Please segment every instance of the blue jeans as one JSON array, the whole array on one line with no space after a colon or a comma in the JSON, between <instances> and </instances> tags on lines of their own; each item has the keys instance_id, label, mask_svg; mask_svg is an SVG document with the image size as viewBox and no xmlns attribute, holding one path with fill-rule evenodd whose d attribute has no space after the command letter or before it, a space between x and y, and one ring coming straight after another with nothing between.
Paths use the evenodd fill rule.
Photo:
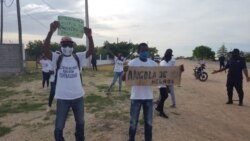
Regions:
<instances>
[{"instance_id":1,"label":"blue jeans","mask_svg":"<svg viewBox=\"0 0 250 141\"><path fill-rule=\"evenodd\" d=\"M119 84L119 91L121 91L122 83L122 81L123 71L121 72L115 72L113 80L108 90L109 92L119 77L119 82L118 80Z\"/></svg>"},{"instance_id":2,"label":"blue jeans","mask_svg":"<svg viewBox=\"0 0 250 141\"><path fill-rule=\"evenodd\" d=\"M138 121L139 116L141 107L143 108L144 126L144 135L145 141L152 141L152 116L153 100L151 99L147 100L131 100L130 115L131 116L130 119L129 136L129 141L135 141L135 137Z\"/></svg>"},{"instance_id":3,"label":"blue jeans","mask_svg":"<svg viewBox=\"0 0 250 141\"><path fill-rule=\"evenodd\" d=\"M57 103L56 120L54 133L55 139L57 141L64 141L63 132L63 131L69 110L71 107L73 111L76 124L75 131L75 140L78 141L84 141L84 101L82 96L81 98L79 98L71 100L65 100L59 99L58 98Z\"/></svg>"}]
</instances>

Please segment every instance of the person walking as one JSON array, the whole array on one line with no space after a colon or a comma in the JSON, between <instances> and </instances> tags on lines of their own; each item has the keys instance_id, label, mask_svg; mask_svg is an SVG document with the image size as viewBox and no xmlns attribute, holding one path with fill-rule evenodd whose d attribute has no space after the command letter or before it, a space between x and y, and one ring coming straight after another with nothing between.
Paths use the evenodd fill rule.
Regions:
<instances>
[{"instance_id":1,"label":"person walking","mask_svg":"<svg viewBox=\"0 0 250 141\"><path fill-rule=\"evenodd\" d=\"M91 29L85 27L84 32L87 37L89 41L89 49L84 52L80 52L73 54L74 47L74 43L71 38L66 36L61 38L61 43L60 41L62 55L57 54L50 51L50 41L53 34L58 28L61 24L57 21L55 21L50 24L50 29L44 42L43 51L46 57L52 60L53 64L56 64L55 81L55 97L57 101L55 126L54 135L56 141L64 141L63 131L69 110L72 108L74 114L75 122L75 141L85 141L84 132L84 97L83 99L85 93L82 85L80 72L82 67L85 63L88 57L93 54L94 46Z\"/></svg>"},{"instance_id":2,"label":"person walking","mask_svg":"<svg viewBox=\"0 0 250 141\"><path fill-rule=\"evenodd\" d=\"M168 118L167 114L164 111L164 103L165 101L168 97L168 93L170 93L172 101L172 103L171 107L175 108L176 107L176 103L174 89L174 85L172 84L170 85L164 85L160 86L159 91L160 91L159 100L158 99L157 105L155 109L159 112L159 116L160 116L164 118ZM172 49L167 49L161 62L160 61L160 66L170 67L171 66L175 66L176 62L174 58L171 56L173 56L172 51L173 53Z\"/></svg>"},{"instance_id":3,"label":"person walking","mask_svg":"<svg viewBox=\"0 0 250 141\"><path fill-rule=\"evenodd\" d=\"M50 72L49 72L51 68L51 60L49 60L43 53L39 61L36 62L40 64L41 64L42 70L42 78L43 76L42 81L42 87L44 88L46 82L47 86L48 89L49 86Z\"/></svg>"},{"instance_id":4,"label":"person walking","mask_svg":"<svg viewBox=\"0 0 250 141\"><path fill-rule=\"evenodd\" d=\"M140 111L141 107L143 109L144 129L144 135L145 141L152 141L152 131L153 105L153 94L151 86L141 86L133 85L131 88L131 93L130 100L131 98L130 113L130 117L129 136L129 140L127 141L134 141L136 133L137 127ZM140 56L132 60L128 63L128 67L133 67L131 66L142 67L156 67L159 65L154 61L150 59L149 58L149 54L148 45L145 43L140 43L137 52ZM126 72L128 68L125 69Z\"/></svg>"},{"instance_id":5,"label":"person walking","mask_svg":"<svg viewBox=\"0 0 250 141\"><path fill-rule=\"evenodd\" d=\"M227 82L226 84L227 88L228 102L227 100L226 104L233 104L233 88L235 88L238 94L239 100L239 106L243 106L243 102L244 94L242 83L243 85L243 78L242 73L243 71L246 78L246 80L248 83L250 79L248 75L248 72L245 59L244 58L240 56L240 52L239 49L235 49L232 51L232 55L230 59L227 63L225 67L219 70L215 70L211 73L214 74L224 71L224 70L228 69Z\"/></svg>"}]
</instances>

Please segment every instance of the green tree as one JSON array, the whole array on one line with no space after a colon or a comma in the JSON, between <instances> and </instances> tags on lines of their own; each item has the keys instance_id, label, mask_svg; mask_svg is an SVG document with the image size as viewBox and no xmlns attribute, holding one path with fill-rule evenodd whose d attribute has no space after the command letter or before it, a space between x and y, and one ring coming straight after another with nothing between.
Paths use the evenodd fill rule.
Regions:
<instances>
[{"instance_id":1,"label":"green tree","mask_svg":"<svg viewBox=\"0 0 250 141\"><path fill-rule=\"evenodd\" d=\"M227 49L224 44L218 49L217 53L217 57L223 56L227 55L228 52Z\"/></svg>"},{"instance_id":2,"label":"green tree","mask_svg":"<svg viewBox=\"0 0 250 141\"><path fill-rule=\"evenodd\" d=\"M195 57L199 59L203 59L201 60L206 59L210 59L214 60L215 56L215 52L213 51L212 50L210 47L204 46L203 45L196 47L193 51L193 57Z\"/></svg>"}]
</instances>

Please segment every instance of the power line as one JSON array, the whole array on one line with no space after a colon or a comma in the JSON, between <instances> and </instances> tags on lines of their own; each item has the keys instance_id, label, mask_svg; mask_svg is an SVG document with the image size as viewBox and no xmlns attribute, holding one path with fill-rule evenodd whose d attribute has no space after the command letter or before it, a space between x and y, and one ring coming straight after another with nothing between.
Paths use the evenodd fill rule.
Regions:
<instances>
[{"instance_id":1,"label":"power line","mask_svg":"<svg viewBox=\"0 0 250 141\"><path fill-rule=\"evenodd\" d=\"M12 0L12 1L8 6L6 0L4 0L5 7L9 8L13 5L14 1L15 0Z\"/></svg>"},{"instance_id":2,"label":"power line","mask_svg":"<svg viewBox=\"0 0 250 141\"><path fill-rule=\"evenodd\" d=\"M52 9L56 10L57 9L52 6L47 2L44 0L40 0Z\"/></svg>"},{"instance_id":3,"label":"power line","mask_svg":"<svg viewBox=\"0 0 250 141\"><path fill-rule=\"evenodd\" d=\"M41 25L45 28L47 29L48 27L42 23L37 19L31 15L27 13L26 14L23 10L24 15L28 16L33 20L40 24Z\"/></svg>"}]
</instances>

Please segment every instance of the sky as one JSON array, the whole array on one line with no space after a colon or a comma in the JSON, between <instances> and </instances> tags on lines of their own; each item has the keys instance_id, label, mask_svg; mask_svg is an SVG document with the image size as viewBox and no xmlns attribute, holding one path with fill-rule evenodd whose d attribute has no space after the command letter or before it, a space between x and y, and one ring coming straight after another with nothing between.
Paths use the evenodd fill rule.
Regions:
<instances>
[{"instance_id":1,"label":"sky","mask_svg":"<svg viewBox=\"0 0 250 141\"><path fill-rule=\"evenodd\" d=\"M156 47L159 51L158 53L162 56L168 48L173 49L173 53L175 57L182 56L192 56L192 52L195 47L202 45L208 46L215 52L224 44L229 51L238 47L241 51L250 52L250 0L88 0L89 10L89 24L92 29L95 46L102 46L104 41L115 42L119 42L123 41L127 42L138 43L145 42L151 47ZM29 41L40 40L44 40L49 30L49 26L52 21L56 20L59 15L67 16L84 19L85 21L85 0L20 0L23 39L24 45ZM3 40L6 43L18 43L18 33L16 11L16 2L12 0L5 0L3 13L4 17L3 24L4 29ZM77 44L85 44L85 36L81 39L73 38ZM59 42L61 37L55 33L51 42Z\"/></svg>"}]
</instances>

